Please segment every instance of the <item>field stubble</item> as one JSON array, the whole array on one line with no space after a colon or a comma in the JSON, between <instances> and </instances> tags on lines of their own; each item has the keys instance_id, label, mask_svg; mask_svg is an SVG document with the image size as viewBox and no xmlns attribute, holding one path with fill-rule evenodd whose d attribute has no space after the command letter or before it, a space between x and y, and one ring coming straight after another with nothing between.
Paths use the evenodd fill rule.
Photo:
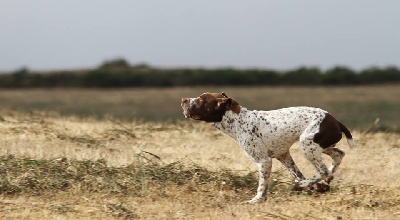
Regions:
<instances>
[{"instance_id":1,"label":"field stubble","mask_svg":"<svg viewBox=\"0 0 400 220\"><path fill-rule=\"evenodd\" d=\"M345 141L341 141L338 146L346 150L347 154L335 176L331 191L323 194L308 192L299 193L291 191L292 183L288 174L278 161L274 162L268 202L252 205L238 205L242 201L250 198L254 195L257 182L256 167L246 157L234 141L205 123L189 121L160 122L122 121L111 118L100 120L92 118L64 117L55 113L41 112L25 113L2 111L0 119L0 171L1 179L0 218L42 219L47 218L75 218L86 219L97 218L192 219L353 219L392 219L400 217L400 162L398 158L400 151L400 134L393 133L353 131L357 144L356 149L350 150ZM296 143L291 149L294 159L304 173L308 176L313 174L313 169L300 154Z\"/></svg>"}]
</instances>

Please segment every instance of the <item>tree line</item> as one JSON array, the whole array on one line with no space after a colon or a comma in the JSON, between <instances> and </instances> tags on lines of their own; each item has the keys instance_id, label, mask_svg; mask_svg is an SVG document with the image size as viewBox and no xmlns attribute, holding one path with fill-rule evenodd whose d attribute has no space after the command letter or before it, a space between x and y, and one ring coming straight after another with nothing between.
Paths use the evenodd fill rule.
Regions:
<instances>
[{"instance_id":1,"label":"tree line","mask_svg":"<svg viewBox=\"0 0 400 220\"><path fill-rule=\"evenodd\" d=\"M389 67L383 68L373 67L357 71L344 66L337 66L323 71L318 68L310 67L302 67L290 70L282 71L263 69L245 69L223 68L210 69L178 68L174 69L158 68L153 67L143 64L135 65L131 65L126 61L122 59L106 61L96 68L87 70L46 71L46 72L31 71L27 68L23 68L10 73L0 74L0 88L42 88L65 87L106 88L145 87L199 86L212 85L224 86L277 85L299 86L318 85L355 85L400 83L400 70L396 67Z\"/></svg>"}]
</instances>

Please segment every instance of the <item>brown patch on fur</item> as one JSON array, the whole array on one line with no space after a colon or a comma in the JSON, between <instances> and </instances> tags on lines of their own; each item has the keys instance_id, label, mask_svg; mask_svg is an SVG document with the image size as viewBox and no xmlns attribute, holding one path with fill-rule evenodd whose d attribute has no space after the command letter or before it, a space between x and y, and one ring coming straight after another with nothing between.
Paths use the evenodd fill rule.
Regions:
<instances>
[{"instance_id":1,"label":"brown patch on fur","mask_svg":"<svg viewBox=\"0 0 400 220\"><path fill-rule=\"evenodd\" d=\"M332 146L339 142L342 137L342 132L340 124L335 118L328 113L327 113L324 118L320 124L320 129L318 133L314 135L313 141L319 144L324 149Z\"/></svg>"},{"instance_id":2,"label":"brown patch on fur","mask_svg":"<svg viewBox=\"0 0 400 220\"><path fill-rule=\"evenodd\" d=\"M238 102L229 97L224 93L204 93L196 99L195 104L188 109L193 119L200 120L208 122L220 122L226 111L230 110L238 114L240 113L240 106Z\"/></svg>"}]
</instances>

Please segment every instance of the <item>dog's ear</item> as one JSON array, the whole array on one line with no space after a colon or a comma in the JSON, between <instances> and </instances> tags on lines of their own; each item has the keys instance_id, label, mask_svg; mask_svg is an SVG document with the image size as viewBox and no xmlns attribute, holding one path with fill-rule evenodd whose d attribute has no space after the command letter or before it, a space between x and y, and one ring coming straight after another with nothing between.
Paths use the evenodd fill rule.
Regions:
<instances>
[{"instance_id":1,"label":"dog's ear","mask_svg":"<svg viewBox=\"0 0 400 220\"><path fill-rule=\"evenodd\" d=\"M232 103L232 99L230 98L218 98L217 100L217 104L216 109L218 110L222 110L226 111L230 110Z\"/></svg>"},{"instance_id":2,"label":"dog's ear","mask_svg":"<svg viewBox=\"0 0 400 220\"><path fill-rule=\"evenodd\" d=\"M215 109L217 110L221 110L226 111L231 110L236 113L239 114L240 112L240 107L239 103L231 98L218 98L217 101L217 105Z\"/></svg>"}]
</instances>

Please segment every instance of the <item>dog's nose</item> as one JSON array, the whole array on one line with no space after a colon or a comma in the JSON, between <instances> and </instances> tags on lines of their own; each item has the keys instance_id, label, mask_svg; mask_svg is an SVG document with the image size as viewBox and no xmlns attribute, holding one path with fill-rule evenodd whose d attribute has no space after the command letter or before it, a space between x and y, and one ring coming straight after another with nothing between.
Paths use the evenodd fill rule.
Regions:
<instances>
[{"instance_id":1,"label":"dog's nose","mask_svg":"<svg viewBox=\"0 0 400 220\"><path fill-rule=\"evenodd\" d=\"M182 98L181 103L183 104L189 101L189 99L187 98Z\"/></svg>"}]
</instances>

